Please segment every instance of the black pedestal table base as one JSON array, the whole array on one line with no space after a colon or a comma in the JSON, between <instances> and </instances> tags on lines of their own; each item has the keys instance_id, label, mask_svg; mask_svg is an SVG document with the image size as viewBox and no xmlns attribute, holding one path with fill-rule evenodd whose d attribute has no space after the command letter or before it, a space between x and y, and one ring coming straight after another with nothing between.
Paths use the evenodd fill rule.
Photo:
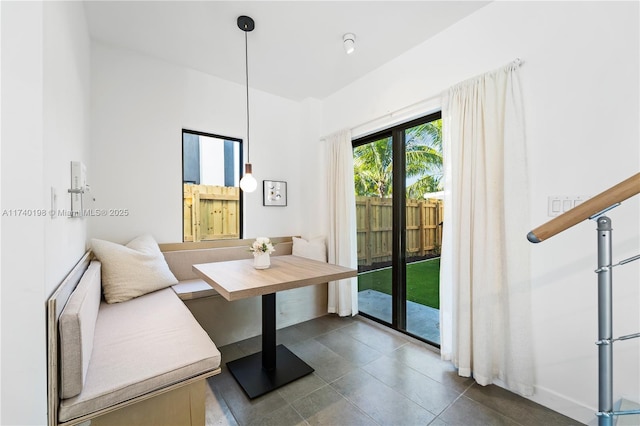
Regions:
<instances>
[{"instance_id":1,"label":"black pedestal table base","mask_svg":"<svg viewBox=\"0 0 640 426\"><path fill-rule=\"evenodd\" d=\"M315 370L308 365L283 345L276 346L276 366L273 370L268 371L262 367L262 352L256 353L240 359L232 361L226 364L229 370L247 395L251 399L258 397L298 379L313 372Z\"/></svg>"},{"instance_id":2,"label":"black pedestal table base","mask_svg":"<svg viewBox=\"0 0 640 426\"><path fill-rule=\"evenodd\" d=\"M276 346L275 293L262 295L262 351L227 363L227 367L249 398L256 398L313 372L313 368L308 365L283 345Z\"/></svg>"}]
</instances>

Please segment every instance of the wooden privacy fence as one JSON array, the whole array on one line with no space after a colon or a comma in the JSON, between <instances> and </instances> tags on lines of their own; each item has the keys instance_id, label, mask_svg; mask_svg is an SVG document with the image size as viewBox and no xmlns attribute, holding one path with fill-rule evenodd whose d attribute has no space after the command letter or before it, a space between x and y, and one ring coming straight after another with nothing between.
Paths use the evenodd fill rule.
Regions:
<instances>
[{"instance_id":1,"label":"wooden privacy fence","mask_svg":"<svg viewBox=\"0 0 640 426\"><path fill-rule=\"evenodd\" d=\"M392 202L391 198L366 197L356 197L357 237L358 265L370 265L377 262L391 261L392 252L392 230L393 226L392 207ZM429 199L425 200L415 199L408 199L406 203L406 253L407 257L431 255L439 255L442 238L442 227L438 225L443 221L443 200Z\"/></svg>"},{"instance_id":2,"label":"wooden privacy fence","mask_svg":"<svg viewBox=\"0 0 640 426\"><path fill-rule=\"evenodd\" d=\"M240 238L239 209L239 199L240 189L236 187L229 187L205 185L184 184L183 200L184 224L184 241L191 241L195 242L208 240L235 239Z\"/></svg>"}]
</instances>

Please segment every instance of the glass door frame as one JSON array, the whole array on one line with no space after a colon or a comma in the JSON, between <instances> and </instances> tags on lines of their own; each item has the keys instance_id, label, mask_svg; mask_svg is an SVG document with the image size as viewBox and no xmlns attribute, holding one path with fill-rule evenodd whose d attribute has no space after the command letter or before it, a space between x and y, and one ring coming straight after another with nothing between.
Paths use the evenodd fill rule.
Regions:
<instances>
[{"instance_id":1,"label":"glass door frame","mask_svg":"<svg viewBox=\"0 0 640 426\"><path fill-rule=\"evenodd\" d=\"M353 148L385 138L391 137L392 141L393 168L392 173L392 213L393 217L392 240L392 278L391 282L392 300L392 322L390 323L362 312L358 313L365 317L389 326L394 329L437 347L441 347L437 343L431 342L422 337L409 332L407 328L406 252L406 130L416 126L438 120L442 118L441 110L415 119L397 124L389 128L352 140Z\"/></svg>"}]
</instances>

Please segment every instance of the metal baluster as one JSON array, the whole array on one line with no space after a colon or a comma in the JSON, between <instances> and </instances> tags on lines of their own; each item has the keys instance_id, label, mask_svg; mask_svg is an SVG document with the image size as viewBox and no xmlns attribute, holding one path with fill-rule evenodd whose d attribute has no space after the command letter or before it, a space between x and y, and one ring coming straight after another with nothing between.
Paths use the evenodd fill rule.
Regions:
<instances>
[{"instance_id":1,"label":"metal baluster","mask_svg":"<svg viewBox=\"0 0 640 426\"><path fill-rule=\"evenodd\" d=\"M613 377L612 304L612 272L611 263L612 251L611 236L612 230L610 217L602 216L597 219L598 243L598 267L596 271L598 275L598 341L599 355L598 359L599 367L599 404L598 408L599 426L613 426Z\"/></svg>"}]
</instances>

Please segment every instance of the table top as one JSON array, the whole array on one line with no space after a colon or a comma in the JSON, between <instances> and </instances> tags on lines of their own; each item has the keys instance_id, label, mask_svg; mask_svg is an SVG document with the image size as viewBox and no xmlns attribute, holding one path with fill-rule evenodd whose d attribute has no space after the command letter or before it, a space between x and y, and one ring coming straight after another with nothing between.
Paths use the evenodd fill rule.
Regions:
<instances>
[{"instance_id":1,"label":"table top","mask_svg":"<svg viewBox=\"0 0 640 426\"><path fill-rule=\"evenodd\" d=\"M271 256L271 266L267 269L258 270L253 267L253 259L246 259L193 265L194 272L208 283L227 300L231 301L305 286L318 284L357 276L357 270L350 268L291 255Z\"/></svg>"}]
</instances>

